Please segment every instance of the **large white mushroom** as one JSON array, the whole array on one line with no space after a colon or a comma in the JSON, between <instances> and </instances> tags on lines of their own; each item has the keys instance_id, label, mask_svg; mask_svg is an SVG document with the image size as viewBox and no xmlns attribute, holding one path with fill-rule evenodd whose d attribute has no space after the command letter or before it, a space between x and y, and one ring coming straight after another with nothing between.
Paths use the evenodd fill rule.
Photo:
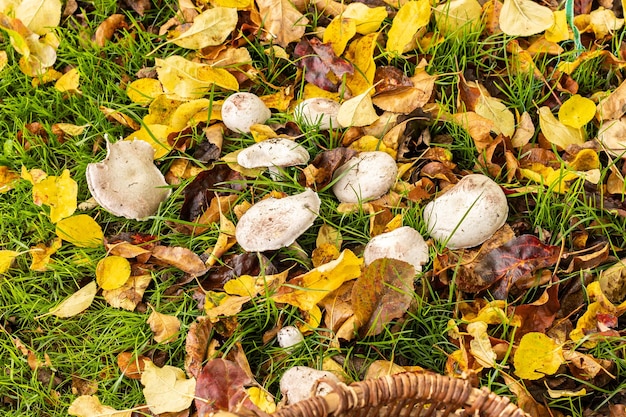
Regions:
<instances>
[{"instance_id":1,"label":"large white mushroom","mask_svg":"<svg viewBox=\"0 0 626 417\"><path fill-rule=\"evenodd\" d=\"M101 162L88 164L86 171L86 178L89 189L94 199L106 210L115 215L131 219L142 220L156 213L160 204L169 196L171 191L163 176L153 162L154 148L147 142L140 140L120 141L113 143L107 142L107 157Z\"/></svg>"},{"instance_id":2,"label":"large white mushroom","mask_svg":"<svg viewBox=\"0 0 626 417\"><path fill-rule=\"evenodd\" d=\"M264 124L271 116L271 112L259 97L252 93L244 92L238 92L229 96L222 105L221 110L221 114L222 120L226 127L234 132L245 133L250 133L250 127L254 124Z\"/></svg>"},{"instance_id":3,"label":"large white mushroom","mask_svg":"<svg viewBox=\"0 0 626 417\"><path fill-rule=\"evenodd\" d=\"M250 252L260 252L279 249L290 245L313 224L319 213L321 201L317 193L309 189L299 194L279 199L271 197L257 203L248 209L240 219L236 227L236 239L242 248Z\"/></svg>"},{"instance_id":4,"label":"large white mushroom","mask_svg":"<svg viewBox=\"0 0 626 417\"><path fill-rule=\"evenodd\" d=\"M395 161L389 154L381 151L373 151L369 152L363 152L349 160L335 171L333 178L336 181L332 188L333 192L340 202L347 203L356 203L377 198L385 194L395 183L398 171Z\"/></svg>"},{"instance_id":5,"label":"large white mushroom","mask_svg":"<svg viewBox=\"0 0 626 417\"><path fill-rule=\"evenodd\" d=\"M423 238L416 230L408 226L403 226L392 231L378 235L372 238L365 248L363 256L365 265L368 265L377 259L384 258L397 259L411 264L415 268L415 272L420 272L423 265L427 263L429 259L429 254L428 247Z\"/></svg>"},{"instance_id":6,"label":"large white mushroom","mask_svg":"<svg viewBox=\"0 0 626 417\"><path fill-rule=\"evenodd\" d=\"M287 404L293 404L306 399L316 396L322 396L330 393L333 389L331 385L320 380L327 380L336 383L340 382L337 376L330 372L318 370L304 366L296 366L287 370L280 379L280 390L283 396L286 400Z\"/></svg>"},{"instance_id":7,"label":"large white mushroom","mask_svg":"<svg viewBox=\"0 0 626 417\"><path fill-rule=\"evenodd\" d=\"M299 103L294 109L294 115L307 125L312 126L318 126L320 130L330 130L328 129L339 127L337 120L337 115L340 107L340 103L327 98L310 98Z\"/></svg>"},{"instance_id":8,"label":"large white mushroom","mask_svg":"<svg viewBox=\"0 0 626 417\"><path fill-rule=\"evenodd\" d=\"M309 161L310 156L307 150L301 145L292 140L284 138L273 138L252 145L242 150L237 156L237 163L245 168L254 168L267 167L274 172L277 168L281 168L298 165L304 165Z\"/></svg>"},{"instance_id":9,"label":"large white mushroom","mask_svg":"<svg viewBox=\"0 0 626 417\"><path fill-rule=\"evenodd\" d=\"M480 174L468 175L444 194L426 205L423 213L429 232L433 238L440 242L444 242L448 248L453 249L475 247L488 239L507 221L508 207L505 194L497 184L487 176Z\"/></svg>"}]
</instances>

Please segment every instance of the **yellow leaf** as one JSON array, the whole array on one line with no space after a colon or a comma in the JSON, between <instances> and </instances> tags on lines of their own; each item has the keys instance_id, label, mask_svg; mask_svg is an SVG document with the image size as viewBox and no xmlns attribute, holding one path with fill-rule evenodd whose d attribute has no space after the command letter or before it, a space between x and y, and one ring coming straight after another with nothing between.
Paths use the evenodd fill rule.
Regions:
<instances>
[{"instance_id":1,"label":"yellow leaf","mask_svg":"<svg viewBox=\"0 0 626 417\"><path fill-rule=\"evenodd\" d=\"M452 0L441 4L434 9L437 28L443 34L447 36L460 36L465 31L472 32L481 22L482 9L481 4L476 0Z\"/></svg>"},{"instance_id":2,"label":"yellow leaf","mask_svg":"<svg viewBox=\"0 0 626 417\"><path fill-rule=\"evenodd\" d=\"M60 318L65 318L72 317L86 310L92 303L95 297L97 290L97 286L94 280L67 298L58 305L50 309L46 315L50 314Z\"/></svg>"},{"instance_id":3,"label":"yellow leaf","mask_svg":"<svg viewBox=\"0 0 626 417\"><path fill-rule=\"evenodd\" d=\"M169 125L172 132L178 132L183 130L187 127L192 127L201 122L208 122L208 117L210 117L207 112L211 108L212 104L211 100L203 98L182 103L175 109L171 115Z\"/></svg>"},{"instance_id":4,"label":"yellow leaf","mask_svg":"<svg viewBox=\"0 0 626 417\"><path fill-rule=\"evenodd\" d=\"M370 7L363 3L356 2L348 4L348 5L340 16L353 20L356 24L356 32L363 35L366 35L377 31L383 21L387 16L387 12L385 7Z\"/></svg>"},{"instance_id":5,"label":"yellow leaf","mask_svg":"<svg viewBox=\"0 0 626 417\"><path fill-rule=\"evenodd\" d=\"M221 257L225 253L235 244L237 243L235 236L235 224L227 218L222 212L222 208L220 206L220 232L216 243L206 263L207 266L213 266Z\"/></svg>"},{"instance_id":6,"label":"yellow leaf","mask_svg":"<svg viewBox=\"0 0 626 417\"><path fill-rule=\"evenodd\" d=\"M529 36L537 34L551 28L555 22L554 14L550 8L541 5L531 0L504 0L504 4L500 13L499 24L503 32L511 36Z\"/></svg>"},{"instance_id":7,"label":"yellow leaf","mask_svg":"<svg viewBox=\"0 0 626 417\"><path fill-rule=\"evenodd\" d=\"M305 311L309 311L329 293L338 288L346 281L359 277L361 273L360 268L363 261L355 255L349 250L344 250L338 259L320 266L294 279L298 288L284 286L280 288L285 292L280 292L272 297L277 302L290 304L296 306Z\"/></svg>"},{"instance_id":8,"label":"yellow leaf","mask_svg":"<svg viewBox=\"0 0 626 417\"><path fill-rule=\"evenodd\" d=\"M582 145L586 139L584 130L580 128L575 128L567 126L556 119L549 107L544 106L539 109L539 122L541 131L549 142L562 149L566 148L570 145Z\"/></svg>"},{"instance_id":9,"label":"yellow leaf","mask_svg":"<svg viewBox=\"0 0 626 417\"><path fill-rule=\"evenodd\" d=\"M136 307L142 299L144 292L151 282L152 278L150 274L145 274L131 277L120 287L114 290L108 291L104 290L102 294L106 301L114 308L122 308L129 311L134 311Z\"/></svg>"},{"instance_id":10,"label":"yellow leaf","mask_svg":"<svg viewBox=\"0 0 626 417\"><path fill-rule=\"evenodd\" d=\"M353 96L366 92L371 95L374 92L371 89L375 75L376 67L373 56L377 43L378 34L374 33L362 37L351 42L345 54L345 58L352 63L355 68L354 73L346 75L346 84Z\"/></svg>"},{"instance_id":11,"label":"yellow leaf","mask_svg":"<svg viewBox=\"0 0 626 417\"><path fill-rule=\"evenodd\" d=\"M270 139L277 138L278 134L269 126L262 124L253 124L250 128L250 132L255 142L261 142Z\"/></svg>"},{"instance_id":12,"label":"yellow leaf","mask_svg":"<svg viewBox=\"0 0 626 417\"><path fill-rule=\"evenodd\" d=\"M133 410L119 411L109 406L101 404L97 396L93 395L81 395L74 400L68 409L68 414L72 416L83 417L93 417L97 416L108 417L132 417Z\"/></svg>"},{"instance_id":13,"label":"yellow leaf","mask_svg":"<svg viewBox=\"0 0 626 417\"><path fill-rule=\"evenodd\" d=\"M519 170L523 177L530 179L547 187L552 191L559 193L565 193L568 189L568 182L578 178L577 173L562 169L557 170L539 163L533 163L530 168L524 168Z\"/></svg>"},{"instance_id":14,"label":"yellow leaf","mask_svg":"<svg viewBox=\"0 0 626 417\"><path fill-rule=\"evenodd\" d=\"M487 333L487 323L480 321L468 323L467 328L468 333L474 338L470 342L470 352L481 366L488 368L496 367L496 358L497 356L491 345L490 339Z\"/></svg>"},{"instance_id":15,"label":"yellow leaf","mask_svg":"<svg viewBox=\"0 0 626 417\"><path fill-rule=\"evenodd\" d=\"M352 19L346 18L340 15L335 17L324 31L323 38L323 43L330 43L334 53L339 57L343 53L348 42L356 33L356 22Z\"/></svg>"},{"instance_id":16,"label":"yellow leaf","mask_svg":"<svg viewBox=\"0 0 626 417\"><path fill-rule=\"evenodd\" d=\"M147 405L151 412L155 414L179 412L184 410L190 407L195 397L196 382L195 378L186 379L184 371L181 369L166 365L160 368L155 365L150 361L147 361L141 377L141 382L144 387L143 392Z\"/></svg>"},{"instance_id":17,"label":"yellow leaf","mask_svg":"<svg viewBox=\"0 0 626 417\"><path fill-rule=\"evenodd\" d=\"M558 10L553 12L554 16L554 24L550 28L546 30L545 34L545 38L549 41L554 42L559 42L571 39L570 38L570 35L566 17L566 12L563 8L563 10Z\"/></svg>"},{"instance_id":18,"label":"yellow leaf","mask_svg":"<svg viewBox=\"0 0 626 417\"><path fill-rule=\"evenodd\" d=\"M284 48L290 43L301 39L305 32L306 26L309 21L303 14L298 11L291 0L258 0L256 1L263 24L263 28L274 42Z\"/></svg>"},{"instance_id":19,"label":"yellow leaf","mask_svg":"<svg viewBox=\"0 0 626 417\"><path fill-rule=\"evenodd\" d=\"M340 106L337 116L338 123L343 127L352 127L367 126L373 123L379 118L373 106L372 100L368 91L365 92L346 101Z\"/></svg>"},{"instance_id":20,"label":"yellow leaf","mask_svg":"<svg viewBox=\"0 0 626 417\"><path fill-rule=\"evenodd\" d=\"M80 93L79 87L80 75L76 67L66 73L59 79L56 81L55 86L56 89L61 92L76 93Z\"/></svg>"},{"instance_id":21,"label":"yellow leaf","mask_svg":"<svg viewBox=\"0 0 626 417\"><path fill-rule=\"evenodd\" d=\"M258 387L250 387L245 389L250 400L255 405L262 411L270 414L276 412L276 405L272 396L267 392Z\"/></svg>"},{"instance_id":22,"label":"yellow leaf","mask_svg":"<svg viewBox=\"0 0 626 417\"><path fill-rule=\"evenodd\" d=\"M212 323L218 322L220 316L231 317L241 311L243 305L247 302L251 300L251 296L245 296L229 295L224 293L220 293L212 291L208 291L205 296L205 312L207 316Z\"/></svg>"},{"instance_id":23,"label":"yellow leaf","mask_svg":"<svg viewBox=\"0 0 626 417\"><path fill-rule=\"evenodd\" d=\"M568 163L569 168L575 171L587 171L600 168L600 163L598 153L592 149L582 149L577 153L575 157L572 161Z\"/></svg>"},{"instance_id":24,"label":"yellow leaf","mask_svg":"<svg viewBox=\"0 0 626 417\"><path fill-rule=\"evenodd\" d=\"M556 342L544 334L536 332L531 332L524 335L521 339L514 355L515 374L522 379L535 380L545 377L547 375L553 375L564 361L561 347L556 344Z\"/></svg>"},{"instance_id":25,"label":"yellow leaf","mask_svg":"<svg viewBox=\"0 0 626 417\"><path fill-rule=\"evenodd\" d=\"M349 148L359 151L382 151L387 153L395 159L397 153L395 149L387 147L379 138L369 135L365 135L357 140L350 144Z\"/></svg>"},{"instance_id":26,"label":"yellow leaf","mask_svg":"<svg viewBox=\"0 0 626 417\"><path fill-rule=\"evenodd\" d=\"M35 245L34 247L31 247L30 251L32 258L30 269L34 271L46 271L48 265L51 261L50 257L62 246L62 242L61 238L57 237L53 241L49 246L42 244Z\"/></svg>"},{"instance_id":27,"label":"yellow leaf","mask_svg":"<svg viewBox=\"0 0 626 417\"><path fill-rule=\"evenodd\" d=\"M195 17L191 26L184 32L172 39L168 40L168 43L173 43L181 47L189 49L201 49L210 46L220 45L234 30L238 21L237 9L229 7L214 7L204 11Z\"/></svg>"},{"instance_id":28,"label":"yellow leaf","mask_svg":"<svg viewBox=\"0 0 626 417\"><path fill-rule=\"evenodd\" d=\"M0 166L0 193L6 192L14 188L13 185L20 177L16 172L12 171L6 166Z\"/></svg>"},{"instance_id":29,"label":"yellow leaf","mask_svg":"<svg viewBox=\"0 0 626 417\"><path fill-rule=\"evenodd\" d=\"M239 85L236 78L226 70L221 68L217 68L204 64L192 62L180 56L173 55L165 59L156 58L155 63L159 81L162 83L164 91L169 94L173 94L184 99L189 99L200 98L210 91L215 86L229 90L239 90Z\"/></svg>"},{"instance_id":30,"label":"yellow leaf","mask_svg":"<svg viewBox=\"0 0 626 417\"><path fill-rule=\"evenodd\" d=\"M311 98L327 98L339 102L341 99L339 93L331 92L322 89L318 87L313 84L308 83L304 85L303 97L302 95L303 100Z\"/></svg>"},{"instance_id":31,"label":"yellow leaf","mask_svg":"<svg viewBox=\"0 0 626 417\"><path fill-rule=\"evenodd\" d=\"M222 7L235 8L239 10L246 10L252 8L253 0L212 0L211 3L212 5Z\"/></svg>"},{"instance_id":32,"label":"yellow leaf","mask_svg":"<svg viewBox=\"0 0 626 417\"><path fill-rule=\"evenodd\" d=\"M17 18L32 31L39 35L43 35L49 32L59 25L61 17L62 5L60 0L24 0L18 2L14 11L16 20Z\"/></svg>"},{"instance_id":33,"label":"yellow leaf","mask_svg":"<svg viewBox=\"0 0 626 417\"><path fill-rule=\"evenodd\" d=\"M244 297L247 296L256 296L257 293L256 288L256 278L249 275L243 275L236 278L230 280L224 284L223 288L225 292L231 295L236 295Z\"/></svg>"},{"instance_id":34,"label":"yellow leaf","mask_svg":"<svg viewBox=\"0 0 626 417\"><path fill-rule=\"evenodd\" d=\"M591 100L582 96L575 94L562 104L559 110L558 117L559 121L565 125L575 128L582 128L593 119L596 113L596 104Z\"/></svg>"},{"instance_id":35,"label":"yellow leaf","mask_svg":"<svg viewBox=\"0 0 626 417\"><path fill-rule=\"evenodd\" d=\"M146 124L136 131L128 135L124 140L132 141L135 140L141 140L147 142L155 149L154 160L162 158L168 154L172 148L167 139L168 135L173 131L168 125L154 124Z\"/></svg>"},{"instance_id":36,"label":"yellow leaf","mask_svg":"<svg viewBox=\"0 0 626 417\"><path fill-rule=\"evenodd\" d=\"M593 31L596 39L602 39L609 35L611 35L616 31L622 28L624 24L624 19L616 17L614 12L612 10L608 10L603 7L599 7L598 9L592 11L589 15L589 26Z\"/></svg>"},{"instance_id":37,"label":"yellow leaf","mask_svg":"<svg viewBox=\"0 0 626 417\"><path fill-rule=\"evenodd\" d=\"M69 170L64 170L61 176L49 176L33 185L33 199L35 204L40 205L44 204L50 206L50 220L54 223L73 214L77 207L77 198L78 188L77 184L70 176Z\"/></svg>"},{"instance_id":38,"label":"yellow leaf","mask_svg":"<svg viewBox=\"0 0 626 417\"><path fill-rule=\"evenodd\" d=\"M70 136L76 136L80 135L84 132L85 128L89 126L88 124L80 126L68 123L56 123L54 126L60 130L64 133Z\"/></svg>"},{"instance_id":39,"label":"yellow leaf","mask_svg":"<svg viewBox=\"0 0 626 417\"><path fill-rule=\"evenodd\" d=\"M427 25L430 19L431 13L430 0L409 0L399 9L392 22L392 25L389 31L386 47L386 51L391 53L402 54L413 39L419 29Z\"/></svg>"},{"instance_id":40,"label":"yellow leaf","mask_svg":"<svg viewBox=\"0 0 626 417\"><path fill-rule=\"evenodd\" d=\"M7 272L11 266L14 260L20 253L15 251L9 250L0 250L0 274L3 274Z\"/></svg>"},{"instance_id":41,"label":"yellow leaf","mask_svg":"<svg viewBox=\"0 0 626 417\"><path fill-rule=\"evenodd\" d=\"M8 56L6 52L7 51L0 51L0 73L5 68L8 63Z\"/></svg>"},{"instance_id":42,"label":"yellow leaf","mask_svg":"<svg viewBox=\"0 0 626 417\"><path fill-rule=\"evenodd\" d=\"M150 78L142 78L132 82L127 86L126 93L132 102L143 105L148 105L150 102L163 93L163 87L158 80Z\"/></svg>"},{"instance_id":43,"label":"yellow leaf","mask_svg":"<svg viewBox=\"0 0 626 417\"><path fill-rule=\"evenodd\" d=\"M127 259L120 256L107 256L99 261L96 268L96 283L104 290L113 290L118 288L125 284L129 278L131 273L131 267L129 262Z\"/></svg>"},{"instance_id":44,"label":"yellow leaf","mask_svg":"<svg viewBox=\"0 0 626 417\"><path fill-rule=\"evenodd\" d=\"M495 127L493 121L477 114L476 112L465 112L452 115L452 121L465 129L470 135L474 141L476 148L479 153L484 151L492 141L491 132Z\"/></svg>"},{"instance_id":45,"label":"yellow leaf","mask_svg":"<svg viewBox=\"0 0 626 417\"><path fill-rule=\"evenodd\" d=\"M174 341L177 339L180 328L180 322L177 317L160 313L155 310L153 310L147 321L154 335L154 340L159 343L169 343Z\"/></svg>"},{"instance_id":46,"label":"yellow leaf","mask_svg":"<svg viewBox=\"0 0 626 417\"><path fill-rule=\"evenodd\" d=\"M479 97L475 107L475 112L479 115L493 122L494 130L495 134L502 134L509 137L512 137L515 131L515 120L513 114L499 99L482 94Z\"/></svg>"},{"instance_id":47,"label":"yellow leaf","mask_svg":"<svg viewBox=\"0 0 626 417\"><path fill-rule=\"evenodd\" d=\"M104 235L101 228L95 220L89 216L84 214L81 214L66 218L58 222L56 226L56 235L62 239L73 244L78 247L91 248L95 248L103 244Z\"/></svg>"}]
</instances>

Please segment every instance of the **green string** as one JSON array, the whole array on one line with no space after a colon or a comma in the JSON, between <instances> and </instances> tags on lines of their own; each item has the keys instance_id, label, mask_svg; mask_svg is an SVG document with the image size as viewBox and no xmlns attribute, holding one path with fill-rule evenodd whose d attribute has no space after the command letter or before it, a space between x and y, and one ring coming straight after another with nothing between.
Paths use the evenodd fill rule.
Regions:
<instances>
[{"instance_id":1,"label":"green string","mask_svg":"<svg viewBox=\"0 0 626 417\"><path fill-rule=\"evenodd\" d=\"M580 33L574 23L574 0L566 0L565 5L566 17L568 24L571 28L573 33L575 47L576 49L576 57L583 51L583 46L580 40Z\"/></svg>"}]
</instances>

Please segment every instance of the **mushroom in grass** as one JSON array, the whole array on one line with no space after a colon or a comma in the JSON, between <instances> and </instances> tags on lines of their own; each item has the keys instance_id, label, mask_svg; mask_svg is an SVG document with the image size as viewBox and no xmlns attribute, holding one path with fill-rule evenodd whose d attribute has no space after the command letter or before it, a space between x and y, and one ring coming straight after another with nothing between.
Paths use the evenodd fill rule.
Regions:
<instances>
[{"instance_id":1,"label":"mushroom in grass","mask_svg":"<svg viewBox=\"0 0 626 417\"><path fill-rule=\"evenodd\" d=\"M389 154L381 151L373 151L369 152L363 152L347 161L334 172L333 179L336 181L332 188L333 192L340 202L347 203L355 203L378 198L385 194L395 183L398 171L395 161Z\"/></svg>"},{"instance_id":2,"label":"mushroom in grass","mask_svg":"<svg viewBox=\"0 0 626 417\"><path fill-rule=\"evenodd\" d=\"M450 249L470 248L481 244L491 237L507 221L508 209L506 196L500 187L487 176L480 174L474 174L466 176L443 195L428 203L424 209L423 214L429 232L434 239L445 244Z\"/></svg>"},{"instance_id":3,"label":"mushroom in grass","mask_svg":"<svg viewBox=\"0 0 626 417\"><path fill-rule=\"evenodd\" d=\"M252 145L240 151L237 157L237 163L244 168L255 168L268 167L273 177L279 173L277 169L298 165L304 165L309 161L310 156L307 150L301 145L292 140L284 138L273 138Z\"/></svg>"},{"instance_id":4,"label":"mushroom in grass","mask_svg":"<svg viewBox=\"0 0 626 417\"><path fill-rule=\"evenodd\" d=\"M271 116L271 112L259 97L254 94L246 92L238 92L229 96L222 105L221 110L222 121L229 130L240 133L250 133L250 127L254 124L264 124Z\"/></svg>"},{"instance_id":5,"label":"mushroom in grass","mask_svg":"<svg viewBox=\"0 0 626 417\"><path fill-rule=\"evenodd\" d=\"M304 366L294 366L286 371L281 378L280 383L280 390L288 405L292 404L305 400L314 396L323 396L329 393L333 390L332 386L324 380L328 381L335 384L340 382L338 377L329 371L322 371Z\"/></svg>"},{"instance_id":6,"label":"mushroom in grass","mask_svg":"<svg viewBox=\"0 0 626 417\"><path fill-rule=\"evenodd\" d=\"M152 215L158 210L160 203L167 199L171 192L162 174L153 163L154 149L149 143L140 140L120 141L114 143L107 142L107 157L101 162L88 164L86 171L86 179L90 192L99 205L114 215L137 220L143 220Z\"/></svg>"},{"instance_id":7,"label":"mushroom in grass","mask_svg":"<svg viewBox=\"0 0 626 417\"><path fill-rule=\"evenodd\" d=\"M368 265L377 259L384 258L397 259L409 263L415 268L415 272L421 272L422 266L428 262L429 258L429 254L428 247L420 233L411 227L407 226L403 226L389 232L383 233L372 238L365 248L363 256L365 265Z\"/></svg>"},{"instance_id":8,"label":"mushroom in grass","mask_svg":"<svg viewBox=\"0 0 626 417\"><path fill-rule=\"evenodd\" d=\"M277 336L277 340L280 347L285 348L289 348L298 344L302 342L304 339L303 335L297 327L293 326L285 326L278 331Z\"/></svg>"},{"instance_id":9,"label":"mushroom in grass","mask_svg":"<svg viewBox=\"0 0 626 417\"><path fill-rule=\"evenodd\" d=\"M248 252L260 252L279 249L290 245L312 225L317 217L320 209L321 201L317 193L307 188L305 191L299 194L279 199L271 197L260 201L248 209L241 217L236 227L236 238L241 247Z\"/></svg>"},{"instance_id":10,"label":"mushroom in grass","mask_svg":"<svg viewBox=\"0 0 626 417\"><path fill-rule=\"evenodd\" d=\"M294 108L294 115L304 123L309 126L318 126L319 130L327 130L338 127L337 116L340 106L338 102L325 98L311 98L303 101Z\"/></svg>"}]
</instances>

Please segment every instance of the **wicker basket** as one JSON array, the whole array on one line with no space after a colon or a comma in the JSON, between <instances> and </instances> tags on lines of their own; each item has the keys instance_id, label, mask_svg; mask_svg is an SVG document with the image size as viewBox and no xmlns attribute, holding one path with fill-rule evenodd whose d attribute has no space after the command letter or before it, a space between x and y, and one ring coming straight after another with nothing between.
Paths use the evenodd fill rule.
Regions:
<instances>
[{"instance_id":1,"label":"wicker basket","mask_svg":"<svg viewBox=\"0 0 626 417\"><path fill-rule=\"evenodd\" d=\"M529 417L526 413L510 402L508 398L499 396L484 388L480 389L474 388L466 381L432 373L416 373L408 372L354 383L350 385L336 384L333 391L325 396L314 397L285 407L270 416L275 417L398 417L419 416L423 417L470 416L497 417Z\"/></svg>"}]
</instances>

